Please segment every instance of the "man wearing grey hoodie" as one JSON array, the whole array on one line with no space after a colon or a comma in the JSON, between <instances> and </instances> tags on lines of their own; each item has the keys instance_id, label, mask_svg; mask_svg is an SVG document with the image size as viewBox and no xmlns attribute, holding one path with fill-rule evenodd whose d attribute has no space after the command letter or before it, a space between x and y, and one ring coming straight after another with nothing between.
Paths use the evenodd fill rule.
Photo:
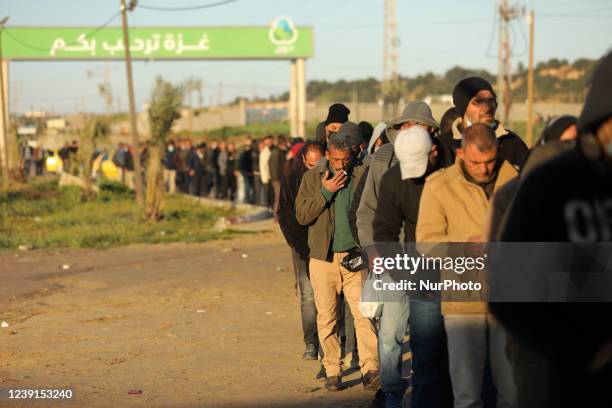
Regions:
<instances>
[{"instance_id":1,"label":"man wearing grey hoodie","mask_svg":"<svg viewBox=\"0 0 612 408\"><path fill-rule=\"evenodd\" d=\"M451 405L452 395L448 374L442 375L445 368L439 366L440 357L433 350L446 349L446 341L442 317L439 303L426 301L410 300L410 315L408 302L396 301L385 303L382 310L381 326L398 329L379 332L379 349L383 390L386 394L388 406L393 406L392 396L396 396L405 387L393 356L401 354L402 341L406 326L405 319L409 319L411 337L418 341L411 341L413 357L415 372L413 383L413 407L418 400L421 408L431 396L435 396L435 401L440 402L442 406ZM392 120L386 130L386 134L390 142L379 147L372 157L365 180L355 194L356 201L360 190L361 195L356 213L355 223L360 246L368 255L369 260L374 257L373 221L378 202L381 180L386 171L398 162L393 145L399 131L416 126L423 127L433 136L440 127L432 115L430 107L424 102L414 101L407 104L400 116ZM449 359L445 354L442 359Z\"/></svg>"}]
</instances>

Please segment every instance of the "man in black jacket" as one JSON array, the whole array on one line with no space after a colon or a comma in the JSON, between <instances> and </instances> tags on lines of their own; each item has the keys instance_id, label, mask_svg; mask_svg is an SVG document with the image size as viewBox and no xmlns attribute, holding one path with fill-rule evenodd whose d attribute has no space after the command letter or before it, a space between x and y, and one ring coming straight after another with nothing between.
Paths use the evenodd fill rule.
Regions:
<instances>
[{"instance_id":1,"label":"man in black jacket","mask_svg":"<svg viewBox=\"0 0 612 408\"><path fill-rule=\"evenodd\" d=\"M612 100L612 52L602 59L595 71L583 110L577 122L578 138L576 147L533 170L522 182L508 214L507 222L501 236L502 242L525 242L556 245L565 252L549 250L535 253L544 269L529 271L542 278L554 268L572 268L571 283L566 285L568 296L593 281L610 276L609 256L612 237ZM600 303L579 303L593 301L587 297L576 298L564 303L490 303L489 307L498 320L507 327L510 334L508 342L509 355L517 385L519 403L521 407L612 407L612 327L609 323L612 312L612 295L606 286L597 289L597 295L608 300ZM607 254L608 263L591 276L586 272L593 268L592 257L593 250ZM497 279L501 272L492 268L491 279ZM491 284L492 297L499 288ZM590 252L587 257L581 256L585 251ZM578 266L568 265L579 260Z\"/></svg>"},{"instance_id":2,"label":"man in black jacket","mask_svg":"<svg viewBox=\"0 0 612 408\"><path fill-rule=\"evenodd\" d=\"M302 358L309 360L316 360L318 353L317 314L312 287L309 276L308 265L309 258L308 235L308 226L301 225L297 222L295 214L295 202L302 178L305 172L315 166L325 153L322 144L308 142L300 151L293 161L292 167L283 179L280 194L280 201L278 213L279 224L282 232L291 250L293 262L300 298L300 304L303 335L306 348Z\"/></svg>"},{"instance_id":3,"label":"man in black jacket","mask_svg":"<svg viewBox=\"0 0 612 408\"><path fill-rule=\"evenodd\" d=\"M251 150L252 146L252 140L248 136L244 143L243 148L239 155L238 162L238 168L243 180L244 186L244 196L243 198L245 203L254 204L254 189L253 158Z\"/></svg>"},{"instance_id":4,"label":"man in black jacket","mask_svg":"<svg viewBox=\"0 0 612 408\"><path fill-rule=\"evenodd\" d=\"M278 221L276 213L277 214L279 206L281 183L283 175L284 163L286 159L287 150L286 147L286 139L280 134L277 138L277 142L275 147L271 149L271 152L269 162L272 191L273 197L272 201L273 203L272 208L276 221Z\"/></svg>"},{"instance_id":5,"label":"man in black jacket","mask_svg":"<svg viewBox=\"0 0 612 408\"><path fill-rule=\"evenodd\" d=\"M496 95L490 83L481 77L469 77L460 81L453 90L453 101L457 113L460 117L453 122L450 130L440 135L440 139L446 151L445 154L449 156L451 163L454 162L456 149L460 148L462 133L465 128L478 123L484 123L494 128L498 141L498 153L500 157L515 166L521 167L526 159L528 151L527 147L520 137L511 131L506 129L495 118L497 107Z\"/></svg>"},{"instance_id":6,"label":"man in black jacket","mask_svg":"<svg viewBox=\"0 0 612 408\"><path fill-rule=\"evenodd\" d=\"M410 323L410 343L412 354L412 384L411 407L452 407L452 391L450 383L445 331L438 304L434 301L426 300L404 293L399 298L384 302L385 316L381 320L379 332L379 351L381 363L381 377L388 407L400 407L405 388L402 378L402 345L407 326ZM404 243L416 242L416 229L420 198L426 177L444 166L445 160L438 141L423 128L417 126L400 131L394 144L394 152L399 162L383 174L380 184L378 202L373 222L373 238L379 252L384 256L394 256L403 252L403 246L399 245L400 233L404 231ZM398 282L406 277L391 274L390 278Z\"/></svg>"}]
</instances>

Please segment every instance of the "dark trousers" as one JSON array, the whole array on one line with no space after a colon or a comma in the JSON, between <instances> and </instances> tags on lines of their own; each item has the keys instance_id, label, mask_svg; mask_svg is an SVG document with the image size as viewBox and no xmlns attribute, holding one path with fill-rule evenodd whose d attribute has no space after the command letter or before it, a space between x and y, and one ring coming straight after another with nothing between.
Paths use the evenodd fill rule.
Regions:
<instances>
[{"instance_id":1,"label":"dark trousers","mask_svg":"<svg viewBox=\"0 0 612 408\"><path fill-rule=\"evenodd\" d=\"M222 193L221 198L225 199L226 198L232 201L236 198L237 186L237 182L236 177L233 173L229 173L224 175L222 181Z\"/></svg>"},{"instance_id":2,"label":"dark trousers","mask_svg":"<svg viewBox=\"0 0 612 408\"><path fill-rule=\"evenodd\" d=\"M187 172L183 171L177 171L176 183L178 191L185 193L189 193L190 191L191 177Z\"/></svg>"},{"instance_id":3,"label":"dark trousers","mask_svg":"<svg viewBox=\"0 0 612 408\"><path fill-rule=\"evenodd\" d=\"M244 183L245 194L244 198L245 202L251 204L255 203L254 194L254 176L252 175L247 175L243 173L243 177Z\"/></svg>"},{"instance_id":4,"label":"dark trousers","mask_svg":"<svg viewBox=\"0 0 612 408\"><path fill-rule=\"evenodd\" d=\"M190 193L191 195L203 197L207 195L208 191L207 184L207 180L206 173L197 173L191 177L190 188Z\"/></svg>"},{"instance_id":5,"label":"dark trousers","mask_svg":"<svg viewBox=\"0 0 612 408\"><path fill-rule=\"evenodd\" d=\"M262 205L262 185L260 176L257 173L253 178L253 192L254 204L258 205Z\"/></svg>"},{"instance_id":6,"label":"dark trousers","mask_svg":"<svg viewBox=\"0 0 612 408\"><path fill-rule=\"evenodd\" d=\"M304 342L306 345L311 344L318 345L317 322L317 310L315 305L313 289L310 280L308 265L308 259L304 259L293 249L291 249L294 269L296 276L297 285L300 301L300 308Z\"/></svg>"},{"instance_id":7,"label":"dark trousers","mask_svg":"<svg viewBox=\"0 0 612 408\"><path fill-rule=\"evenodd\" d=\"M415 408L430 407L453 407L453 395L449 371L447 340L440 302L416 299L409 299L409 306L410 347L412 352L412 367L413 371L412 384L411 407Z\"/></svg>"},{"instance_id":8,"label":"dark trousers","mask_svg":"<svg viewBox=\"0 0 612 408\"><path fill-rule=\"evenodd\" d=\"M271 182L272 186L273 199L272 200L272 206L274 218L278 222L278 218L277 213L279 208L280 200L281 181L280 180L276 180Z\"/></svg>"},{"instance_id":9,"label":"dark trousers","mask_svg":"<svg viewBox=\"0 0 612 408\"><path fill-rule=\"evenodd\" d=\"M263 187L263 192L264 192L263 196L262 205L271 208L272 206L273 195L273 191L271 182L267 182L269 183L262 183Z\"/></svg>"},{"instance_id":10,"label":"dark trousers","mask_svg":"<svg viewBox=\"0 0 612 408\"><path fill-rule=\"evenodd\" d=\"M215 194L216 198L223 198L223 178L224 178L221 174L218 169L216 169L214 174L214 178Z\"/></svg>"}]
</instances>

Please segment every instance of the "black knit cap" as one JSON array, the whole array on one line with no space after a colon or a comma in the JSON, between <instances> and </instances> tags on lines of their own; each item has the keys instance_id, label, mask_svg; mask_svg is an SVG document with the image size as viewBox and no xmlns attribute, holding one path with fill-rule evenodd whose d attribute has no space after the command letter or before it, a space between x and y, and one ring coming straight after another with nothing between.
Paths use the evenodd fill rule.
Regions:
<instances>
[{"instance_id":1,"label":"black knit cap","mask_svg":"<svg viewBox=\"0 0 612 408\"><path fill-rule=\"evenodd\" d=\"M463 116L471 99L479 92L483 90L489 90L495 98L496 96L490 83L484 79L479 77L469 77L460 81L455 87L453 91L453 102L458 113Z\"/></svg>"},{"instance_id":2,"label":"black knit cap","mask_svg":"<svg viewBox=\"0 0 612 408\"><path fill-rule=\"evenodd\" d=\"M374 129L370 123L366 121L361 121L358 125L361 130L364 141L370 142L369 141L372 136Z\"/></svg>"},{"instance_id":3,"label":"black knit cap","mask_svg":"<svg viewBox=\"0 0 612 408\"><path fill-rule=\"evenodd\" d=\"M612 99L610 95L612 94L612 52L602 58L595 69L591 82L590 89L587 95L583 109L577 123L577 129L579 133L594 131L607 119L612 116Z\"/></svg>"},{"instance_id":4,"label":"black knit cap","mask_svg":"<svg viewBox=\"0 0 612 408\"><path fill-rule=\"evenodd\" d=\"M577 120L576 116L568 115L562 115L554 118L548 123L542 132L540 140L540 144L546 144L555 141L560 140L562 134L571 126L576 124Z\"/></svg>"},{"instance_id":5,"label":"black knit cap","mask_svg":"<svg viewBox=\"0 0 612 408\"><path fill-rule=\"evenodd\" d=\"M336 103L329 107L328 115L325 121L325 125L332 123L339 123L341 124L348 121L348 115L350 114L350 110L344 105L340 103Z\"/></svg>"}]
</instances>

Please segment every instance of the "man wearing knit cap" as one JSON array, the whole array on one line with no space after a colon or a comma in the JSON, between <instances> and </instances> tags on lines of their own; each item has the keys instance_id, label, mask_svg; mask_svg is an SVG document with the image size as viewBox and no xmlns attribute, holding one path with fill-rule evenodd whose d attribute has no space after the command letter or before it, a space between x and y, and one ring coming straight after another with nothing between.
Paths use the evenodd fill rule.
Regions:
<instances>
[{"instance_id":1,"label":"man wearing knit cap","mask_svg":"<svg viewBox=\"0 0 612 408\"><path fill-rule=\"evenodd\" d=\"M546 124L546 126L542 132L539 139L535 144L535 146L540 146L561 140L572 140L577 138L577 129L576 124L578 119L574 116L570 115L561 115L553 118Z\"/></svg>"},{"instance_id":2,"label":"man wearing knit cap","mask_svg":"<svg viewBox=\"0 0 612 408\"><path fill-rule=\"evenodd\" d=\"M481 77L469 77L460 81L453 90L453 102L459 116L452 125L451 130L441 135L440 138L448 154L454 162L456 150L461 146L462 132L473 124L483 123L493 128L498 139L499 157L521 168L526 158L528 149L524 142L513 132L504 128L495 118L497 107L496 95L490 83Z\"/></svg>"},{"instance_id":3,"label":"man wearing knit cap","mask_svg":"<svg viewBox=\"0 0 612 408\"><path fill-rule=\"evenodd\" d=\"M608 246L612 236L612 53L608 53L595 69L582 112L577 123L578 136L576 147L534 169L522 182L507 216L507 222L501 236L502 242L578 242L578 249L590 248L589 252L611 253ZM519 405L523 407L612 407L610 387L612 376L612 326L608 323L612 314L612 302L604 300L597 303L585 298L575 298L573 302L557 303L489 303L490 310L508 330L510 358L517 381ZM574 260L569 256L564 263L558 251L546 251L538 265L557 265L566 267ZM609 263L599 273L579 276L587 286L594 275L604 276L610 274ZM609 288L596 288L600 299L611 299ZM580 263L583 271L589 271L594 260L588 258ZM534 279L540 279L547 272L536 270ZM497 271L492 268L490 275L495 279ZM545 361L540 365L533 364L534 360ZM568 243L562 248L572 248ZM491 285L491 291L499 289Z\"/></svg>"},{"instance_id":4,"label":"man wearing knit cap","mask_svg":"<svg viewBox=\"0 0 612 408\"><path fill-rule=\"evenodd\" d=\"M334 103L329 108L327 117L324 123L325 127L325 131L326 141L328 141L331 134L338 132L342 124L348 121L348 117L351 111L344 105L340 103Z\"/></svg>"}]
</instances>

